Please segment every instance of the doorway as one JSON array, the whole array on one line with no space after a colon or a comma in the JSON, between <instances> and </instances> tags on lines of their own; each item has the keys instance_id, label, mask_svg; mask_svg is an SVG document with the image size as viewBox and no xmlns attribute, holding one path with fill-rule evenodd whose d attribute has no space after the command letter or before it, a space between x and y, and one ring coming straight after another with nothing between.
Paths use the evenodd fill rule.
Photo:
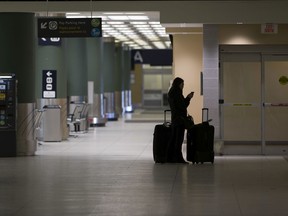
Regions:
<instances>
[{"instance_id":1,"label":"doorway","mask_svg":"<svg viewBox=\"0 0 288 216\"><path fill-rule=\"evenodd\" d=\"M168 107L168 100L167 96L169 87L170 87L170 83L173 78L172 71L172 67L168 66L156 66L150 67L152 66L146 67L144 65L143 72L143 107L146 108L162 109Z\"/></svg>"},{"instance_id":2,"label":"doorway","mask_svg":"<svg viewBox=\"0 0 288 216\"><path fill-rule=\"evenodd\" d=\"M221 137L224 142L224 148L228 151L225 153L248 154L287 154L288 150L288 129L287 125L288 119L288 46L248 46L226 45L220 47L220 129Z\"/></svg>"}]
</instances>

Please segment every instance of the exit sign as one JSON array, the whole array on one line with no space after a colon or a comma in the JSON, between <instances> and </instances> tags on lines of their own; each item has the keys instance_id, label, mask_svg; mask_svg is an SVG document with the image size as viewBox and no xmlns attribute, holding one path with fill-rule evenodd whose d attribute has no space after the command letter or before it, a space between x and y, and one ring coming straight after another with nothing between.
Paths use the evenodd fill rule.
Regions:
<instances>
[{"instance_id":1,"label":"exit sign","mask_svg":"<svg viewBox=\"0 0 288 216\"><path fill-rule=\"evenodd\" d=\"M278 25L276 24L262 24L261 27L261 33L264 34L277 34L278 32Z\"/></svg>"}]
</instances>

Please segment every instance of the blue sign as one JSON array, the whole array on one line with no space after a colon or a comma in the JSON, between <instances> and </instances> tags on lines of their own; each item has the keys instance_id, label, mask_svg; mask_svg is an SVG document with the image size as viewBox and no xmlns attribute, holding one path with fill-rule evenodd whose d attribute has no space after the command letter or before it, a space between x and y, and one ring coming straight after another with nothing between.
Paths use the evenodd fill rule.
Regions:
<instances>
[{"instance_id":1,"label":"blue sign","mask_svg":"<svg viewBox=\"0 0 288 216\"><path fill-rule=\"evenodd\" d=\"M149 64L152 66L172 66L173 58L173 53L172 49L149 49L145 50L132 50L131 53L132 69L134 66L134 64Z\"/></svg>"}]
</instances>

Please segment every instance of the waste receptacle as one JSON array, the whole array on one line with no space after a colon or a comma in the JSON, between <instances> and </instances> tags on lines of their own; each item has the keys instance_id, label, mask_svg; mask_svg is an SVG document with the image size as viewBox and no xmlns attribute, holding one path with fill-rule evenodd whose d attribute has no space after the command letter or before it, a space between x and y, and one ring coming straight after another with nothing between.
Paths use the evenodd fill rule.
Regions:
<instances>
[{"instance_id":1,"label":"waste receptacle","mask_svg":"<svg viewBox=\"0 0 288 216\"><path fill-rule=\"evenodd\" d=\"M62 140L62 136L61 119L60 115L61 111L61 106L57 105L45 105L43 108L45 111L43 115L43 141L56 141L54 142L60 141Z\"/></svg>"}]
</instances>

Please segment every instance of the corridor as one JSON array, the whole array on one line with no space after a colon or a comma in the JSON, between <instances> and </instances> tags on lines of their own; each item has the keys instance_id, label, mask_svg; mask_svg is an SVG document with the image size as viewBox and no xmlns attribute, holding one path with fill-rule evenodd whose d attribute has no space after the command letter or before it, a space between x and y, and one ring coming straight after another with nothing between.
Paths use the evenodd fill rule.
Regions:
<instances>
[{"instance_id":1,"label":"corridor","mask_svg":"<svg viewBox=\"0 0 288 216\"><path fill-rule=\"evenodd\" d=\"M75 137L71 136L67 141L42 143L38 146L37 155L32 157L0 158L0 216L7 216L277 216L286 216L288 211L288 162L284 156L216 156L214 165L208 163L195 165L171 164L154 164L152 154L152 143L154 126L161 121L161 114L145 114L146 120L127 121L126 117L114 122L108 122L106 127L90 128L87 133L79 134Z\"/></svg>"}]
</instances>

